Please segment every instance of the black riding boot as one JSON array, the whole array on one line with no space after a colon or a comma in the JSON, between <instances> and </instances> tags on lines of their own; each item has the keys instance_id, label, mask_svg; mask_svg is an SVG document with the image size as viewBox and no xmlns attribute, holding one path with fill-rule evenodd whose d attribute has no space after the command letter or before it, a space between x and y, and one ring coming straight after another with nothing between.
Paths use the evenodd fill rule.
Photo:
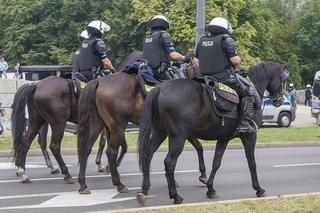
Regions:
<instances>
[{"instance_id":1,"label":"black riding boot","mask_svg":"<svg viewBox=\"0 0 320 213\"><path fill-rule=\"evenodd\" d=\"M254 108L253 106L255 101L254 97L246 96L241 98L241 114L240 123L238 124L237 131L241 133L257 132L255 131L257 131L256 126L255 126L253 121L252 120Z\"/></svg>"}]
</instances>

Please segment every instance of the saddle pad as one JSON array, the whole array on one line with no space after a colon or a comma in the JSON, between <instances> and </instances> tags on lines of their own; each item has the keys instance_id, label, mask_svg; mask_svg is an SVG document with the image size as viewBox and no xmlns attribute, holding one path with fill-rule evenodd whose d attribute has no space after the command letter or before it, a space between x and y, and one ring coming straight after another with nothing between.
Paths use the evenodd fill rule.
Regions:
<instances>
[{"instance_id":1,"label":"saddle pad","mask_svg":"<svg viewBox=\"0 0 320 213\"><path fill-rule=\"evenodd\" d=\"M155 85L151 86L152 85L145 84L145 89L148 93L149 92L155 87Z\"/></svg>"},{"instance_id":2,"label":"saddle pad","mask_svg":"<svg viewBox=\"0 0 320 213\"><path fill-rule=\"evenodd\" d=\"M82 81L80 81L80 88L83 89L86 87L87 83L86 83Z\"/></svg>"},{"instance_id":3,"label":"saddle pad","mask_svg":"<svg viewBox=\"0 0 320 213\"><path fill-rule=\"evenodd\" d=\"M215 92L216 91L218 97L220 97L229 101L232 103L237 104L239 103L239 97L236 92L236 91L231 88L228 86L224 84L220 83L218 83L218 87L217 85Z\"/></svg>"},{"instance_id":4,"label":"saddle pad","mask_svg":"<svg viewBox=\"0 0 320 213\"><path fill-rule=\"evenodd\" d=\"M237 94L235 90L234 90L230 87L224 84L219 82L218 85L218 89L229 93L237 96Z\"/></svg>"}]
</instances>

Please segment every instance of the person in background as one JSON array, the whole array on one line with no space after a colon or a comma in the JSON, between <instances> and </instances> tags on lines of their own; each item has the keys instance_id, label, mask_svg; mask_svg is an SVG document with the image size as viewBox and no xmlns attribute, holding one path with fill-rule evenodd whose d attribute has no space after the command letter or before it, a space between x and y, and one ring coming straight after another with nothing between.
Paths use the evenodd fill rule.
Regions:
<instances>
[{"instance_id":1,"label":"person in background","mask_svg":"<svg viewBox=\"0 0 320 213\"><path fill-rule=\"evenodd\" d=\"M14 68L14 79L18 80L22 79L22 75L19 71L20 67L20 63L17 63Z\"/></svg>"},{"instance_id":2,"label":"person in background","mask_svg":"<svg viewBox=\"0 0 320 213\"><path fill-rule=\"evenodd\" d=\"M292 83L289 84L288 93L288 98L294 107L296 107L297 95L296 91L294 87L294 84Z\"/></svg>"},{"instance_id":3,"label":"person in background","mask_svg":"<svg viewBox=\"0 0 320 213\"><path fill-rule=\"evenodd\" d=\"M8 64L7 63L4 59L4 57L0 56L0 78L3 77L7 79L7 75L6 72L8 68Z\"/></svg>"},{"instance_id":4,"label":"person in background","mask_svg":"<svg viewBox=\"0 0 320 213\"><path fill-rule=\"evenodd\" d=\"M311 85L309 84L306 85L305 94L305 106L311 106L311 100L312 98Z\"/></svg>"},{"instance_id":5,"label":"person in background","mask_svg":"<svg viewBox=\"0 0 320 213\"><path fill-rule=\"evenodd\" d=\"M2 103L0 103L0 135L3 133L4 129L3 125L2 124L2 117L6 116L5 115L5 112L3 108L1 108Z\"/></svg>"}]
</instances>

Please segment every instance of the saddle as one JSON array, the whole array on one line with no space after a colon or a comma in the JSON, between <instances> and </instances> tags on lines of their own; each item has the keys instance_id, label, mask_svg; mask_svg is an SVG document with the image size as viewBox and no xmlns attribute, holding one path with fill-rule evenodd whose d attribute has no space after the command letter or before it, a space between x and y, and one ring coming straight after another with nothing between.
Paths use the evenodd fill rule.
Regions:
<instances>
[{"instance_id":1,"label":"saddle","mask_svg":"<svg viewBox=\"0 0 320 213\"><path fill-rule=\"evenodd\" d=\"M194 80L200 83L209 94L211 98L213 108L217 115L224 118L224 117L231 118L237 118L238 116L238 111L239 97L236 92L235 90L224 84L208 77L195 77L191 80Z\"/></svg>"},{"instance_id":2,"label":"saddle","mask_svg":"<svg viewBox=\"0 0 320 213\"><path fill-rule=\"evenodd\" d=\"M76 96L79 96L82 89L84 89L87 84L88 80L79 72L74 72L76 73L72 73L71 77L73 84L73 89L75 93ZM105 76L112 74L111 71L110 71L106 69L99 69L101 68L94 70L93 75L93 79L99 78Z\"/></svg>"},{"instance_id":3,"label":"saddle","mask_svg":"<svg viewBox=\"0 0 320 213\"><path fill-rule=\"evenodd\" d=\"M157 77L155 77L153 69L148 65L148 61L143 59L140 60L138 60L134 63L126 67L123 71L124 72L130 74L134 74L138 75L139 78L139 82L142 86L145 92L146 93L147 93L157 85L164 81L164 80L177 79L180 77L176 74L177 72L175 67L169 67L164 74ZM165 77L161 79L161 76Z\"/></svg>"}]
</instances>

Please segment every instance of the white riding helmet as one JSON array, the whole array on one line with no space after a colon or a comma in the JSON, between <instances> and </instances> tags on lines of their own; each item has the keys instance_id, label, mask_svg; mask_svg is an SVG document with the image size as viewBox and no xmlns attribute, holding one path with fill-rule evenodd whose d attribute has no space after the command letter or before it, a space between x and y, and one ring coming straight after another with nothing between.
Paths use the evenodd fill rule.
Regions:
<instances>
[{"instance_id":1,"label":"white riding helmet","mask_svg":"<svg viewBox=\"0 0 320 213\"><path fill-rule=\"evenodd\" d=\"M90 35L91 31L90 33L90 28L93 29L97 30L98 31L102 34L104 34L106 32L110 31L110 26L103 22L104 21L97 20L95 20L91 22L88 25L88 29L87 29Z\"/></svg>"},{"instance_id":2,"label":"white riding helmet","mask_svg":"<svg viewBox=\"0 0 320 213\"><path fill-rule=\"evenodd\" d=\"M290 82L289 87L294 87L294 85L295 84L291 83Z\"/></svg>"},{"instance_id":3,"label":"white riding helmet","mask_svg":"<svg viewBox=\"0 0 320 213\"><path fill-rule=\"evenodd\" d=\"M161 27L165 29L165 30L169 28L170 24L168 20L165 16L161 15L157 15L155 16L151 19L150 24L151 29L158 27Z\"/></svg>"},{"instance_id":4,"label":"white riding helmet","mask_svg":"<svg viewBox=\"0 0 320 213\"><path fill-rule=\"evenodd\" d=\"M214 33L230 34L234 31L233 30L230 23L227 19L221 17L217 17L212 19L207 28L209 32Z\"/></svg>"},{"instance_id":5,"label":"white riding helmet","mask_svg":"<svg viewBox=\"0 0 320 213\"><path fill-rule=\"evenodd\" d=\"M306 85L307 88L311 88L311 85L309 84Z\"/></svg>"}]
</instances>

